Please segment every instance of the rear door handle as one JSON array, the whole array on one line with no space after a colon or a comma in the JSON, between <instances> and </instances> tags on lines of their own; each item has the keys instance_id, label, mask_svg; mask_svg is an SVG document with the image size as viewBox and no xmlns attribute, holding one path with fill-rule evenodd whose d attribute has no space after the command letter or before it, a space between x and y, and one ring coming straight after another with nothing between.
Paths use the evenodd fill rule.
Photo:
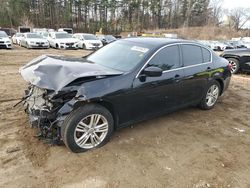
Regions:
<instances>
[{"instance_id":1,"label":"rear door handle","mask_svg":"<svg viewBox=\"0 0 250 188\"><path fill-rule=\"evenodd\" d=\"M175 77L174 77L176 82L180 82L181 79L179 78L182 77L178 74L176 74Z\"/></svg>"}]
</instances>

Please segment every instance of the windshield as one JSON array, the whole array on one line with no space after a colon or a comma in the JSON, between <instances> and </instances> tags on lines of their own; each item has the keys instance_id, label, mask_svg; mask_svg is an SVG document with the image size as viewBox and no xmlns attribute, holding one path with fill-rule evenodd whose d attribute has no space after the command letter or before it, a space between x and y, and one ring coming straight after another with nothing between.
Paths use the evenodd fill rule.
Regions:
<instances>
[{"instance_id":1,"label":"windshield","mask_svg":"<svg viewBox=\"0 0 250 188\"><path fill-rule=\"evenodd\" d=\"M23 35L21 33L17 33L16 36L17 37L21 37Z\"/></svg>"},{"instance_id":2,"label":"windshield","mask_svg":"<svg viewBox=\"0 0 250 188\"><path fill-rule=\"evenodd\" d=\"M43 38L39 35L34 33L29 33L31 34L27 34L27 38Z\"/></svg>"},{"instance_id":3,"label":"windshield","mask_svg":"<svg viewBox=\"0 0 250 188\"><path fill-rule=\"evenodd\" d=\"M8 37L6 33L4 32L0 32L0 37Z\"/></svg>"},{"instance_id":4,"label":"windshield","mask_svg":"<svg viewBox=\"0 0 250 188\"><path fill-rule=\"evenodd\" d=\"M111 35L107 35L105 38L110 41L116 40L116 38Z\"/></svg>"},{"instance_id":5,"label":"windshield","mask_svg":"<svg viewBox=\"0 0 250 188\"><path fill-rule=\"evenodd\" d=\"M86 40L99 40L95 37L97 36L91 35L83 35L83 38Z\"/></svg>"},{"instance_id":6,"label":"windshield","mask_svg":"<svg viewBox=\"0 0 250 188\"><path fill-rule=\"evenodd\" d=\"M149 51L150 49L141 44L133 43L125 41L117 41L106 46L97 51L88 57L87 60L103 66L125 72L129 71L136 67Z\"/></svg>"},{"instance_id":7,"label":"windshield","mask_svg":"<svg viewBox=\"0 0 250 188\"><path fill-rule=\"evenodd\" d=\"M71 36L67 33L56 33L55 35L57 39L66 38L71 38Z\"/></svg>"},{"instance_id":8,"label":"windshield","mask_svg":"<svg viewBox=\"0 0 250 188\"><path fill-rule=\"evenodd\" d=\"M41 34L43 35L41 36L48 37L49 34L46 32L45 32Z\"/></svg>"}]
</instances>

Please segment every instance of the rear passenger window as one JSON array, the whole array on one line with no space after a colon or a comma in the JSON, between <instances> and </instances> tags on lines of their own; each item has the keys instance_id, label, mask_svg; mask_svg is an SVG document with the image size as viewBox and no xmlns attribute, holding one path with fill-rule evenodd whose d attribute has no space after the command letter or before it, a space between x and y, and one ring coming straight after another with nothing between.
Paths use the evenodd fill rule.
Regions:
<instances>
[{"instance_id":1,"label":"rear passenger window","mask_svg":"<svg viewBox=\"0 0 250 188\"><path fill-rule=\"evenodd\" d=\"M177 45L173 46L167 47L158 52L150 61L148 65L151 66L155 66L161 68L163 71L168 70L169 70L180 67L180 58L179 47Z\"/></svg>"},{"instance_id":2,"label":"rear passenger window","mask_svg":"<svg viewBox=\"0 0 250 188\"><path fill-rule=\"evenodd\" d=\"M211 62L211 55L210 51L204 48L202 48L203 57L203 61L204 63Z\"/></svg>"},{"instance_id":3,"label":"rear passenger window","mask_svg":"<svg viewBox=\"0 0 250 188\"><path fill-rule=\"evenodd\" d=\"M203 63L203 57L201 47L194 45L182 45L182 50L184 66L189 66Z\"/></svg>"}]
</instances>

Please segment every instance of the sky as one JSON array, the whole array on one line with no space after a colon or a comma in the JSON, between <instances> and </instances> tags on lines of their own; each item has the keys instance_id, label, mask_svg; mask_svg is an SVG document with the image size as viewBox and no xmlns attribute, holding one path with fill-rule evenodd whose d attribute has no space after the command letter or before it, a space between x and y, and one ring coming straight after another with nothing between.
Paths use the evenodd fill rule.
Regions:
<instances>
[{"instance_id":1,"label":"sky","mask_svg":"<svg viewBox=\"0 0 250 188\"><path fill-rule=\"evenodd\" d=\"M250 0L222 0L223 2L222 6L224 10L225 9L226 9L230 10L236 8L249 8L250 10ZM250 21L248 21L248 23L247 21L243 27L244 28L250 28ZM223 18L226 19L226 17Z\"/></svg>"},{"instance_id":2,"label":"sky","mask_svg":"<svg viewBox=\"0 0 250 188\"><path fill-rule=\"evenodd\" d=\"M228 9L232 9L236 7L250 8L250 0L223 0L223 8Z\"/></svg>"}]
</instances>

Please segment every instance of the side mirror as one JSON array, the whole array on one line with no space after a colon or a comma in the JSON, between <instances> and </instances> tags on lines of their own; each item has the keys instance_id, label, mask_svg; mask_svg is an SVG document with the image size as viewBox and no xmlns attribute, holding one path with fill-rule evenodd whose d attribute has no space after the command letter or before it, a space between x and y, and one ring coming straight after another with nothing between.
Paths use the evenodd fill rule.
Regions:
<instances>
[{"instance_id":1,"label":"side mirror","mask_svg":"<svg viewBox=\"0 0 250 188\"><path fill-rule=\"evenodd\" d=\"M163 71L161 68L153 66L145 68L143 72L145 75L145 76L152 77L160 77L162 75Z\"/></svg>"}]
</instances>

